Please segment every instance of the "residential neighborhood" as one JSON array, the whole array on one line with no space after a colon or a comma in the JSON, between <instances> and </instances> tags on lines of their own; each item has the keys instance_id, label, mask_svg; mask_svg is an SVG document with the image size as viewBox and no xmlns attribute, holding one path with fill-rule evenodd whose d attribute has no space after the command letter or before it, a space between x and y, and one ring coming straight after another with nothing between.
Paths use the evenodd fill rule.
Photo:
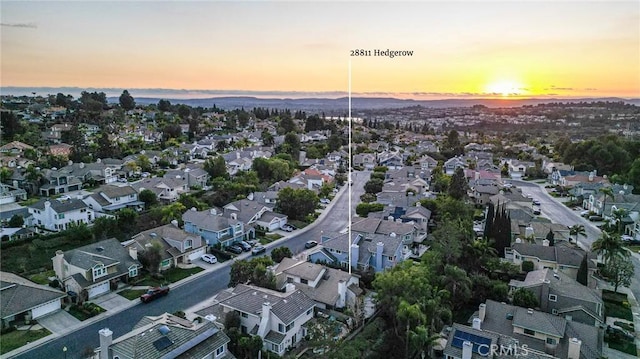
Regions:
<instances>
[{"instance_id":1,"label":"residential neighborhood","mask_svg":"<svg viewBox=\"0 0 640 359\"><path fill-rule=\"evenodd\" d=\"M492 108L394 109L382 115L375 110L363 110L354 126L355 142L346 142L347 118L312 112L259 108L228 109L193 107L167 100L124 107L128 95L114 101L86 91L77 100L62 96L3 96L0 216L2 223L2 357L30 358L55 350L74 358L256 358L261 357L358 358L461 358L500 357L495 351L515 357L588 359L637 357L640 344L640 269L640 157L636 139L615 133L600 136L549 136L498 131L495 120L515 125L568 124L552 116L554 104L511 109L508 116ZM628 163L605 163L587 154L590 148L626 156ZM595 126L587 115L589 104L575 104L574 119ZM614 103L603 103L613 117L631 111ZM79 332L95 322L100 328ZM472 126L487 122L484 132ZM99 101L98 111L88 106Z\"/></svg>"}]
</instances>

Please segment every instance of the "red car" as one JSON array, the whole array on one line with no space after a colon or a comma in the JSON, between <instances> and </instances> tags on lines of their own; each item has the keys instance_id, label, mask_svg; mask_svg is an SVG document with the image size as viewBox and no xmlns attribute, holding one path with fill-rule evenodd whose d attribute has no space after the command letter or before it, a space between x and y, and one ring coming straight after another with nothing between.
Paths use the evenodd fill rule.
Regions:
<instances>
[{"instance_id":1,"label":"red car","mask_svg":"<svg viewBox=\"0 0 640 359\"><path fill-rule=\"evenodd\" d=\"M151 288L145 293L140 296L140 300L144 303L147 303L159 297L164 296L168 294L170 289L167 285L163 287L155 287Z\"/></svg>"}]
</instances>

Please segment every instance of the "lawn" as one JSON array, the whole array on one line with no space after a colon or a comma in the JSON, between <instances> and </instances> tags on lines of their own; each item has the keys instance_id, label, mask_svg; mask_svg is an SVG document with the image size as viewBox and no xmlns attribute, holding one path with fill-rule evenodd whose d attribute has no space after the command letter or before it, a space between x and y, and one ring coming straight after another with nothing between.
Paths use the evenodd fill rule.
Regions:
<instances>
[{"instance_id":1,"label":"lawn","mask_svg":"<svg viewBox=\"0 0 640 359\"><path fill-rule=\"evenodd\" d=\"M85 302L82 306L78 305L72 305L69 310L69 314L70 314L76 318L81 321L88 319L106 311L103 308L93 303Z\"/></svg>"},{"instance_id":2,"label":"lawn","mask_svg":"<svg viewBox=\"0 0 640 359\"><path fill-rule=\"evenodd\" d=\"M171 268L161 273L163 278L153 278L148 274L144 276L141 280L136 282L135 285L144 286L149 286L154 287L163 285L169 283L174 283L204 270L203 268L197 267L185 269L177 268Z\"/></svg>"},{"instance_id":3,"label":"lawn","mask_svg":"<svg viewBox=\"0 0 640 359\"><path fill-rule=\"evenodd\" d=\"M34 282L40 284L44 285L48 285L49 283L49 277L55 277L55 272L52 270L49 270L29 276L29 279Z\"/></svg>"},{"instance_id":4,"label":"lawn","mask_svg":"<svg viewBox=\"0 0 640 359\"><path fill-rule=\"evenodd\" d=\"M138 299L142 294L146 292L146 290L137 290L127 289L119 292L117 293L127 299L131 300Z\"/></svg>"},{"instance_id":5,"label":"lawn","mask_svg":"<svg viewBox=\"0 0 640 359\"><path fill-rule=\"evenodd\" d=\"M633 314L629 306L626 294L616 293L604 289L603 291L602 297L604 302L605 308L605 317L612 317L625 319L633 322Z\"/></svg>"},{"instance_id":6,"label":"lawn","mask_svg":"<svg viewBox=\"0 0 640 359\"><path fill-rule=\"evenodd\" d=\"M51 334L48 330L43 328L39 330L26 330L28 331L17 330L7 333L0 335L0 354L6 353L42 338L47 336Z\"/></svg>"},{"instance_id":7,"label":"lawn","mask_svg":"<svg viewBox=\"0 0 640 359\"><path fill-rule=\"evenodd\" d=\"M39 240L34 238L33 242L28 241L19 245L7 246L2 245L0 253L0 261L2 264L2 270L8 272L19 274L37 273L52 269L52 259L55 255L56 250L67 251L78 247L86 243L71 243L64 237L49 238L43 237Z\"/></svg>"},{"instance_id":8,"label":"lawn","mask_svg":"<svg viewBox=\"0 0 640 359\"><path fill-rule=\"evenodd\" d=\"M633 252L636 253L640 253L640 245L627 245L626 248L627 248Z\"/></svg>"},{"instance_id":9,"label":"lawn","mask_svg":"<svg viewBox=\"0 0 640 359\"><path fill-rule=\"evenodd\" d=\"M622 342L612 341L613 342L608 342L609 347L618 351L632 355L637 356L637 349L634 341L632 340L626 340Z\"/></svg>"}]
</instances>

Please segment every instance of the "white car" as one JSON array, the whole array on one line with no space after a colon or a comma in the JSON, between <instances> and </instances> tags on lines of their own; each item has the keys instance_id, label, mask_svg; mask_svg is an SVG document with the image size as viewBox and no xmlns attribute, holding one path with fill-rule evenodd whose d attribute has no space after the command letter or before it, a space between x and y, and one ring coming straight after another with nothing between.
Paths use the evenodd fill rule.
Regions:
<instances>
[{"instance_id":1,"label":"white car","mask_svg":"<svg viewBox=\"0 0 640 359\"><path fill-rule=\"evenodd\" d=\"M628 235L622 235L621 238L622 241L632 241L633 239L633 237Z\"/></svg>"},{"instance_id":2,"label":"white car","mask_svg":"<svg viewBox=\"0 0 640 359\"><path fill-rule=\"evenodd\" d=\"M218 262L216 257L213 255L209 254L205 254L201 256L201 258L202 260L208 263L214 264Z\"/></svg>"},{"instance_id":3,"label":"white car","mask_svg":"<svg viewBox=\"0 0 640 359\"><path fill-rule=\"evenodd\" d=\"M326 198L322 198L321 200L320 198L320 203L325 204L329 204L330 202L330 200Z\"/></svg>"}]
</instances>

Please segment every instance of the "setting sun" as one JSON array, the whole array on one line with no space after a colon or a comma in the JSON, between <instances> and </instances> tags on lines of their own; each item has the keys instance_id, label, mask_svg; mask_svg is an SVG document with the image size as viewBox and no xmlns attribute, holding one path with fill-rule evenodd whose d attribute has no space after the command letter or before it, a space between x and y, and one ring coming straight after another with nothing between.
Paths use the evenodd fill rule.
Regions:
<instances>
[{"instance_id":1,"label":"setting sun","mask_svg":"<svg viewBox=\"0 0 640 359\"><path fill-rule=\"evenodd\" d=\"M486 86L486 92L490 94L496 94L504 97L525 95L526 90L523 85L515 81L501 81L497 82L494 82Z\"/></svg>"}]
</instances>

